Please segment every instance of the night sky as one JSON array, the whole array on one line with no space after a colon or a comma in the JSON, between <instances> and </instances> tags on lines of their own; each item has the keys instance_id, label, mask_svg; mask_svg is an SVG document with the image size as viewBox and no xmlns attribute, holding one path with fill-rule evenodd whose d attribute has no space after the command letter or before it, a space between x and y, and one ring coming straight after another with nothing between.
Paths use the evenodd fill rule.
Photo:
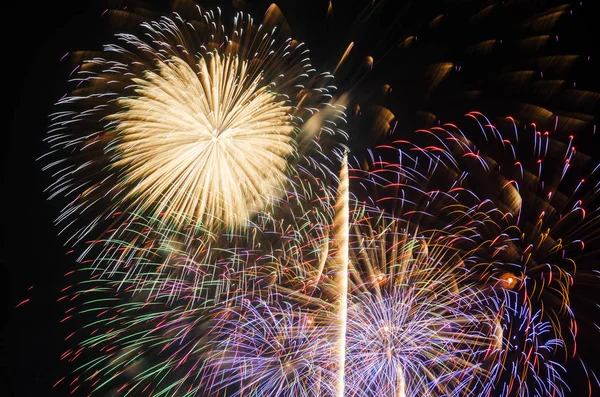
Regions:
<instances>
[{"instance_id":1,"label":"night sky","mask_svg":"<svg viewBox=\"0 0 600 397\"><path fill-rule=\"evenodd\" d=\"M59 324L65 309L56 303L61 289L67 286L63 276L74 264L72 258L65 255L67 251L58 237L53 221L57 208L46 201L43 191L48 181L42 173L40 165L36 160L43 152L42 140L48 125L47 116L52 110L53 103L64 93L64 83L68 73L58 60L74 46L81 46L94 37L94 16L99 14L99 10L87 10L82 2L66 1L56 5L52 2L12 4L17 8L5 13L11 21L10 26L3 24L3 36L6 40L5 55L5 85L9 84L10 100L14 106L8 110L9 130L5 133L4 164L4 200L5 204L3 258L5 286L3 352L2 356L4 391L10 396L62 396L66 391L52 389L52 385L68 370L58 358L66 345L62 342L68 329ZM19 307L15 306L29 299Z\"/></svg>"},{"instance_id":2,"label":"night sky","mask_svg":"<svg viewBox=\"0 0 600 397\"><path fill-rule=\"evenodd\" d=\"M62 243L53 222L59 211L59 203L47 201L43 190L49 183L49 176L41 171L42 164L35 161L46 150L42 142L54 104L69 89L66 82L73 65L60 59L68 52L85 49L99 50L104 42L110 42L111 29L101 15L107 4L125 4L112 2L60 1L38 3L22 2L4 14L3 60L8 69L3 73L4 106L8 106L9 129L4 133L4 232L3 279L5 287L3 349L2 358L4 389L11 396L66 396L69 388L51 388L54 383L75 368L58 359L69 343L63 340L77 327L76 319L62 323L66 304L55 302L69 283L63 275L76 268L75 258ZM389 107L401 122L400 130L409 130L426 122L419 115L423 109L445 121L456 119L475 106L479 110L495 112L503 116L519 110L519 104L527 102L558 110L571 106L562 102L539 103L540 97L529 92L514 90L495 81L493 77L510 64L526 64L527 54L509 49L472 60L466 50L470 44L491 37L501 37L510 26L523 18L518 15L497 15L492 24L471 26L466 22L479 2L467 1L397 2L397 6L361 13L371 1L348 2L334 1L334 17L327 17L327 1L290 1L277 2L298 38L308 43L315 65L332 70L351 40L355 41L354 60L372 54L376 61L374 70L364 79L351 65L341 71L340 89L361 87L353 98L359 102L376 101ZM551 54L569 50L592 58L565 77L590 91L599 92L597 42L592 45L593 32L598 33L597 13L593 12L588 1L569 24L557 26L559 38L547 51ZM435 16L446 14L456 18L445 27L452 34L424 33L420 49L407 55L395 50L400 38L412 31L421 31ZM447 59L465 67L464 73L448 80L433 92L428 92L423 73L427 66ZM226 13L240 7L260 17L270 2L262 1L244 3L238 0L233 6L223 6ZM529 1L522 11L525 16L560 2ZM377 142L377 137L359 136L352 143L358 150ZM394 91L382 100L376 91L384 84L390 84ZM148 7L157 11L168 8L161 2L153 1ZM475 102L467 93L476 89L484 93ZM597 116L600 109L597 104L585 112ZM592 288L586 294L597 301L599 292ZM589 147L598 157L598 146ZM212 1L204 4L220 4L224 2ZM535 120L535 115L522 114Z\"/></svg>"}]
</instances>

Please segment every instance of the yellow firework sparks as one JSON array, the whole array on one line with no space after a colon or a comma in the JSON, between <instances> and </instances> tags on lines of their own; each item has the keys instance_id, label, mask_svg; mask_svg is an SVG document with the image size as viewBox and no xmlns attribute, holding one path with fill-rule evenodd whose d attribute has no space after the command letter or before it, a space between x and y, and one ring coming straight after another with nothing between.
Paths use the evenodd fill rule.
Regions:
<instances>
[{"instance_id":1,"label":"yellow firework sparks","mask_svg":"<svg viewBox=\"0 0 600 397\"><path fill-rule=\"evenodd\" d=\"M249 209L260 208L268 197L275 195L285 177L286 159L294 150L292 136L294 128L289 107L265 86L261 86L261 74L253 78L247 74L248 63L232 55L221 56L215 51L209 59L201 58L197 65L198 73L178 57L160 63L157 72L148 71L144 79L134 79L138 96L118 100L125 111L111 116L117 123L117 132L121 136L115 148L120 158L112 166L125 168L128 182L134 187L127 193L127 198L145 205L153 204L155 213L178 220L195 217L208 227L220 221L231 226L247 221Z\"/></svg>"},{"instance_id":2,"label":"yellow firework sparks","mask_svg":"<svg viewBox=\"0 0 600 397\"><path fill-rule=\"evenodd\" d=\"M169 234L171 230L189 230L193 236L239 231L259 212L276 204L288 191L296 188L294 180L303 167L312 167L326 157L320 134L338 134L333 120L342 116L340 102L332 97L331 73L318 71L311 65L308 48L286 35L287 22L276 6L271 6L260 25L255 24L251 16L238 13L229 29L223 24L219 13L194 8L140 25L145 35L117 34L117 43L108 45L100 53L77 53L73 56L78 66L73 74L77 87L58 102L61 110L52 115L51 133L47 140L52 146L49 168L56 169L56 180L49 188L53 196L64 196L67 203L57 222L65 224L65 229L76 231L67 242L74 245L89 237L96 230L111 235L122 225L143 217Z\"/></svg>"}]
</instances>

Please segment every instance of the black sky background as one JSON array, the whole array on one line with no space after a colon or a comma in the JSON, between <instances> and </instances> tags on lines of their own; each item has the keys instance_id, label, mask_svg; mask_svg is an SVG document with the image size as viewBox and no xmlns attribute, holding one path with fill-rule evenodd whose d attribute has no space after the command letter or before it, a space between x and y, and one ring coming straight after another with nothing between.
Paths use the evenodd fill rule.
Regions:
<instances>
[{"instance_id":1,"label":"black sky background","mask_svg":"<svg viewBox=\"0 0 600 397\"><path fill-rule=\"evenodd\" d=\"M52 111L52 106L63 93L67 74L59 59L74 46L85 46L87 40L93 40L94 15L98 15L98 10L91 10L84 2L67 1L63 2L28 2L12 3L15 8L4 14L3 35L6 47L2 62L9 68L4 71L4 87L9 86L5 94L4 106L8 108L9 129L4 131L4 232L3 279L5 287L2 366L3 370L3 395L16 396L63 396L66 390L53 390L52 385L69 369L58 359L65 347L62 341L68 334L59 322L65 309L56 303L60 290L67 285L62 275L75 265L57 236L57 230L52 224L57 208L45 200L43 190L47 182L36 159L43 153L42 140L48 125L47 115ZM27 299L31 300L16 308L18 304Z\"/></svg>"},{"instance_id":2,"label":"black sky background","mask_svg":"<svg viewBox=\"0 0 600 397\"><path fill-rule=\"evenodd\" d=\"M3 103L8 115L8 130L4 130L3 222L4 226L3 247L4 321L2 343L3 396L63 396L68 394L67 387L51 388L54 383L72 371L73 367L58 360L68 343L63 340L77 326L72 322L61 323L66 306L55 301L62 295L60 290L70 285L63 275L76 268L75 259L63 245L53 221L60 209L58 203L47 201L43 190L48 184L48 176L41 171L42 164L35 160L46 151L42 141L48 126L48 116L53 110L53 105L68 89L66 82L72 65L59 61L67 52L84 49L100 49L108 36L109 29L101 16L107 1L68 1L54 2L23 2L15 4L4 13L2 54L4 66L8 68L3 74ZM372 48L358 46L356 52L367 53L371 50L385 54L385 43L372 38L382 38L394 28L388 23L389 15L380 15L381 23L370 22L369 28L351 23L369 1L361 1L336 7L337 19L330 21L326 15L328 1L290 1L278 2L297 37L307 42L316 63L337 60L350 41L357 38L374 43ZM270 2L259 1L240 4L257 16L262 14ZM371 78L371 86L381 84L390 71L382 68L380 72L375 72ZM411 104L398 100L399 108L409 112ZM410 1L398 5L399 10L415 3ZM592 31L581 40L591 40ZM154 7L160 9L160 2L152 2ZM597 82L589 81L591 85L597 87ZM449 106L448 114L455 110ZM580 46L590 45L581 41Z\"/></svg>"}]
</instances>

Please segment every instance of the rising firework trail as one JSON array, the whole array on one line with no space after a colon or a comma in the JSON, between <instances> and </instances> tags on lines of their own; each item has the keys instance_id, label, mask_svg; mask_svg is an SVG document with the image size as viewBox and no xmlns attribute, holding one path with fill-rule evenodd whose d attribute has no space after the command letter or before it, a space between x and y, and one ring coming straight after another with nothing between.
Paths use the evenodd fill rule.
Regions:
<instances>
[{"instance_id":1,"label":"rising firework trail","mask_svg":"<svg viewBox=\"0 0 600 397\"><path fill-rule=\"evenodd\" d=\"M336 382L336 396L341 397L345 395L346 346L347 319L348 299L348 272L349 260L348 256L349 232L349 192L348 173L347 156L345 155L342 162L339 181L338 194L335 205L335 215L333 227L333 239L335 243L336 251L332 260L332 270L334 275L334 282L338 289L338 298L337 327L338 331L337 340L336 354L338 358L338 370Z\"/></svg>"}]
</instances>

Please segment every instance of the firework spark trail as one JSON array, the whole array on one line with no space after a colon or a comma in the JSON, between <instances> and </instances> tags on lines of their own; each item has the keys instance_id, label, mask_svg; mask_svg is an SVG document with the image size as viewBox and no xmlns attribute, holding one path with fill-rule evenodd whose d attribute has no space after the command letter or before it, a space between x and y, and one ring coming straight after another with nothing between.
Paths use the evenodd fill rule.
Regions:
<instances>
[{"instance_id":1,"label":"firework spark trail","mask_svg":"<svg viewBox=\"0 0 600 397\"><path fill-rule=\"evenodd\" d=\"M502 306L498 308L503 315L502 321L505 326L505 340L503 344L501 361L504 371L500 373L501 380L497 389L499 394L503 396L511 396L526 397L532 395L553 395L562 396L567 395L570 388L566 378L566 372L564 355L566 339L560 332L559 326L547 318L542 309L537 309L526 303L522 302L523 298L518 292L507 290L503 299L497 302Z\"/></svg>"},{"instance_id":2,"label":"firework spark trail","mask_svg":"<svg viewBox=\"0 0 600 397\"><path fill-rule=\"evenodd\" d=\"M336 396L341 397L345 396L346 343L348 296L348 279L349 259L348 255L349 241L349 194L348 173L347 156L345 155L342 162L340 173L338 192L335 208L336 213L333 226L333 237L336 248L336 253L333 259L331 268L334 275L334 282L338 289L338 311L337 315L338 321L338 331L336 353L338 357L338 372L336 382Z\"/></svg>"}]
</instances>

